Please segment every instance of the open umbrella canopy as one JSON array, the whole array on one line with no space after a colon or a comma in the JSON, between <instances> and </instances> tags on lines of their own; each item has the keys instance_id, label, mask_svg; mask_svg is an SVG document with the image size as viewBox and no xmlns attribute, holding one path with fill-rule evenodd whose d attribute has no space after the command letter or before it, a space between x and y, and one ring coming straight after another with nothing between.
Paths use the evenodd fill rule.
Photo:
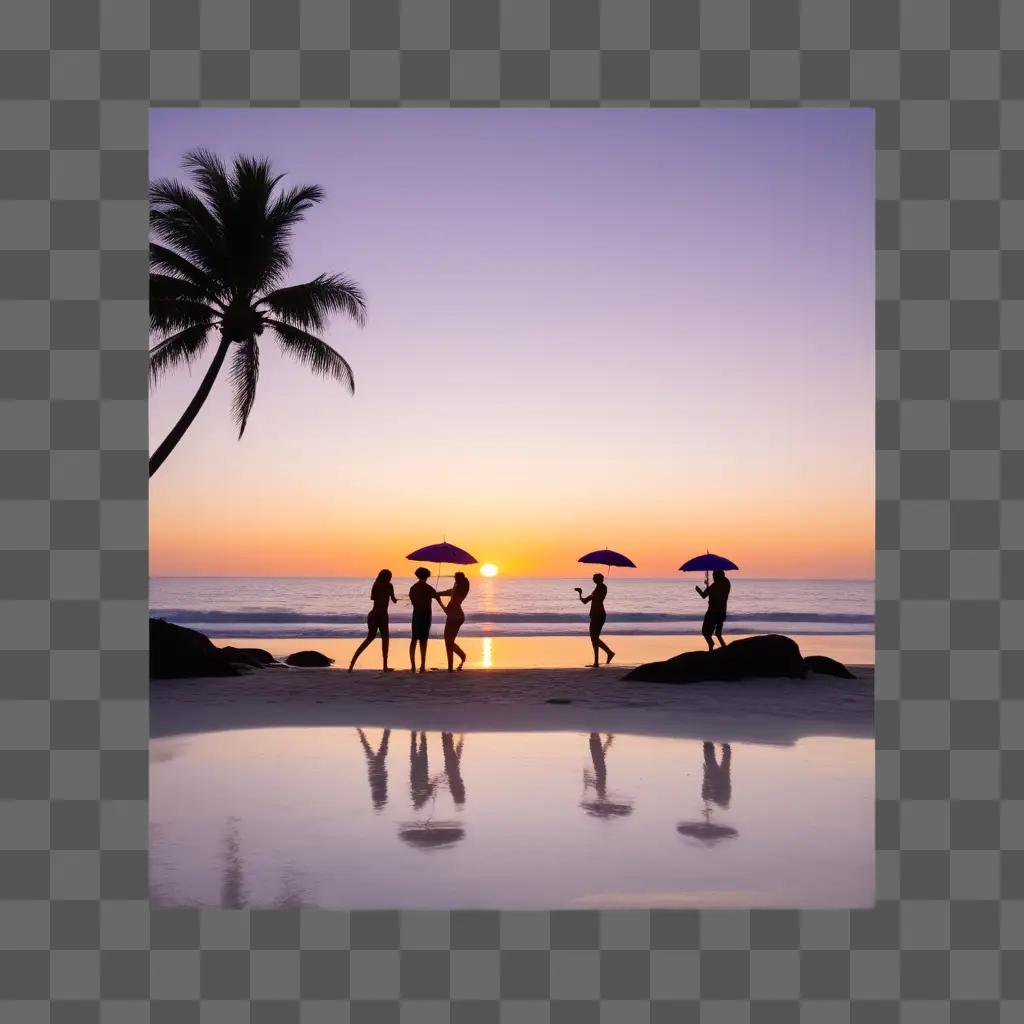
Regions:
<instances>
[{"instance_id":1,"label":"open umbrella canopy","mask_svg":"<svg viewBox=\"0 0 1024 1024\"><path fill-rule=\"evenodd\" d=\"M603 565L610 567L636 568L635 564L626 556L618 552L608 549L601 549L587 553L579 558L578 562L582 563Z\"/></svg>"},{"instance_id":2,"label":"open umbrella canopy","mask_svg":"<svg viewBox=\"0 0 1024 1024\"><path fill-rule=\"evenodd\" d=\"M443 563L462 565L477 564L477 559L467 551L444 541L444 542L428 545L412 552L405 557L409 560L417 560L426 562Z\"/></svg>"},{"instance_id":3,"label":"open umbrella canopy","mask_svg":"<svg viewBox=\"0 0 1024 1024\"><path fill-rule=\"evenodd\" d=\"M706 572L717 570L738 570L738 566L728 558L707 552L687 561L680 567L679 571L702 571Z\"/></svg>"}]
</instances>

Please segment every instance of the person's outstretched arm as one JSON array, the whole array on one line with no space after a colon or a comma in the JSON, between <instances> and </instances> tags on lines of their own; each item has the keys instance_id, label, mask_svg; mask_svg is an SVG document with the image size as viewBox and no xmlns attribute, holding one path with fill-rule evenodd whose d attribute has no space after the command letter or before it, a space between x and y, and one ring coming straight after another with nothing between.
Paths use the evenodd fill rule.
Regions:
<instances>
[{"instance_id":1,"label":"person's outstretched arm","mask_svg":"<svg viewBox=\"0 0 1024 1024\"><path fill-rule=\"evenodd\" d=\"M581 592L580 597L581 602L585 604L590 603L593 599L593 593L584 597Z\"/></svg>"}]
</instances>

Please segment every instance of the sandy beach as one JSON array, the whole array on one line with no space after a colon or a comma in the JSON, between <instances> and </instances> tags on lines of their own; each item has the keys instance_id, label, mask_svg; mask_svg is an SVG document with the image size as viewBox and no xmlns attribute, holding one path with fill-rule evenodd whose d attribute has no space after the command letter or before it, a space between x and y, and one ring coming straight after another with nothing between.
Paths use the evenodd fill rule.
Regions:
<instances>
[{"instance_id":1,"label":"sandy beach","mask_svg":"<svg viewBox=\"0 0 1024 1024\"><path fill-rule=\"evenodd\" d=\"M235 729L305 725L383 727L462 731L593 730L726 741L789 744L805 736L872 737L874 668L854 665L855 680L812 676L805 680L774 679L700 683L680 686L622 681L626 669L523 669L413 675L404 670L386 674L371 670L266 668L237 678L158 681L151 683L151 734L155 737Z\"/></svg>"}]
</instances>

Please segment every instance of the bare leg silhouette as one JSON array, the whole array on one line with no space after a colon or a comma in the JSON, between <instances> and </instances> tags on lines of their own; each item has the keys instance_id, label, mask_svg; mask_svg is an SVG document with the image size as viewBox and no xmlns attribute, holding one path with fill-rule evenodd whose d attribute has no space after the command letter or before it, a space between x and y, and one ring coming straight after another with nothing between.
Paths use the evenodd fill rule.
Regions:
<instances>
[{"instance_id":1,"label":"bare leg silhouette","mask_svg":"<svg viewBox=\"0 0 1024 1024\"><path fill-rule=\"evenodd\" d=\"M357 660L360 656L370 645L377 635L379 627L375 626L369 628L367 636L361 643L354 653L350 663L348 671L352 673ZM388 641L386 632L383 636L383 656L385 671L387 668L387 659Z\"/></svg>"}]
</instances>

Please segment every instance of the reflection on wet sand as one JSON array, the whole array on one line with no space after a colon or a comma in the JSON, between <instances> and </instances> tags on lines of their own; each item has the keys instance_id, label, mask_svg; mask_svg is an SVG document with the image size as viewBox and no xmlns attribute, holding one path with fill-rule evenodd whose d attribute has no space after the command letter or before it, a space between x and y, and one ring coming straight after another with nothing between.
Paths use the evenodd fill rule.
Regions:
<instances>
[{"instance_id":1,"label":"reflection on wet sand","mask_svg":"<svg viewBox=\"0 0 1024 1024\"><path fill-rule=\"evenodd\" d=\"M227 819L224 843L224 861L221 892L221 906L226 909L242 909L247 903L244 879L244 862L241 857L239 828L240 822L236 816Z\"/></svg>"},{"instance_id":2,"label":"reflection on wet sand","mask_svg":"<svg viewBox=\"0 0 1024 1024\"><path fill-rule=\"evenodd\" d=\"M410 796L414 810L421 810L429 800L436 801L439 786L445 785L451 795L456 809L460 810L465 806L466 790L461 771L461 760L464 744L464 736L460 736L456 744L453 733L445 732L441 734L443 769L439 775L430 776L427 733L412 731L410 735ZM445 821L431 819L424 821L405 822L399 828L398 837L408 845L421 849L438 849L452 846L465 837L465 830L461 823L453 820Z\"/></svg>"},{"instance_id":3,"label":"reflection on wet sand","mask_svg":"<svg viewBox=\"0 0 1024 1024\"><path fill-rule=\"evenodd\" d=\"M407 720L385 734L382 722L338 727L249 730L177 739L178 755L152 764L151 897L156 907L197 906L233 909L314 906L333 909L566 908L632 906L845 907L870 905L873 894L873 749L869 741L824 738L802 741L798 748L598 731L467 733L433 731Z\"/></svg>"},{"instance_id":4,"label":"reflection on wet sand","mask_svg":"<svg viewBox=\"0 0 1024 1024\"><path fill-rule=\"evenodd\" d=\"M606 755L614 740L614 735L608 733L603 743L598 733L591 733L589 737L589 746L593 769L592 773L585 768L583 773L584 787L584 797L579 804L589 815L600 818L625 817L633 812L633 801L627 798L614 799L607 791L607 766ZM589 789L593 789L596 796L590 799L585 798Z\"/></svg>"},{"instance_id":5,"label":"reflection on wet sand","mask_svg":"<svg viewBox=\"0 0 1024 1024\"><path fill-rule=\"evenodd\" d=\"M379 811L387 804L387 785L388 781L386 761L391 730L385 728L378 748L375 753L366 738L363 729L359 728L357 732L367 760L367 768L371 799L374 808Z\"/></svg>"},{"instance_id":6,"label":"reflection on wet sand","mask_svg":"<svg viewBox=\"0 0 1024 1024\"><path fill-rule=\"evenodd\" d=\"M705 741L703 745L703 782L700 796L704 802L703 821L695 822L682 822L677 825L677 831L683 836L695 839L709 847L722 840L739 836L735 828L718 824L711 821L713 803L724 809L728 809L732 794L731 773L731 746L723 742L721 762L717 760L714 743Z\"/></svg>"}]
</instances>

